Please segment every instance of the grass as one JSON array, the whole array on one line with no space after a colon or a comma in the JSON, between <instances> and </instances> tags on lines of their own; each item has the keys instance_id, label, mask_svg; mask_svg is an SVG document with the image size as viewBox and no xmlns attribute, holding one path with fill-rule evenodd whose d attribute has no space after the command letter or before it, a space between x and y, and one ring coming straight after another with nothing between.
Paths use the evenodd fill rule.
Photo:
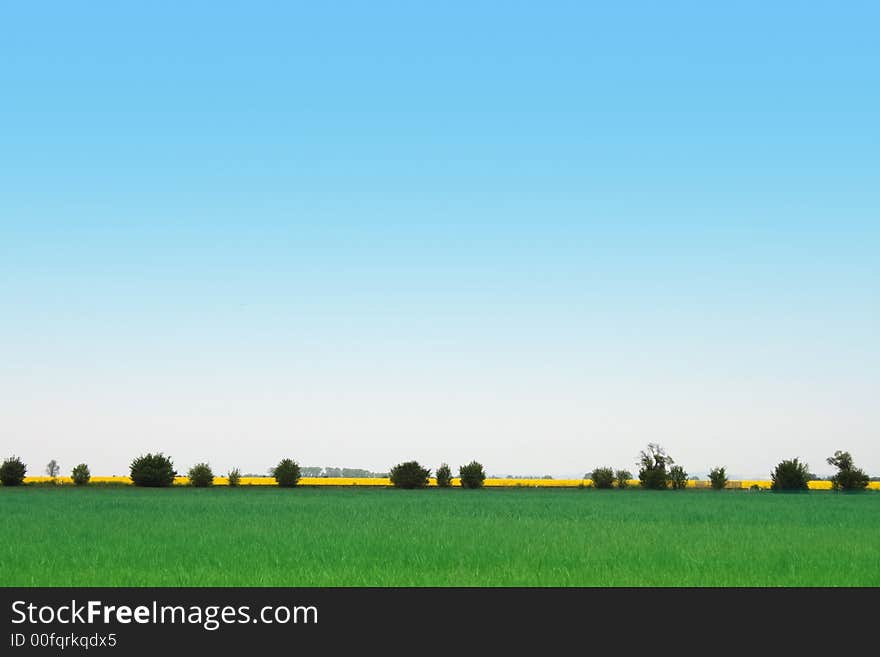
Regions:
<instances>
[{"instance_id":1,"label":"grass","mask_svg":"<svg viewBox=\"0 0 880 657\"><path fill-rule=\"evenodd\" d=\"M169 489L38 487L0 489L0 517L3 523L0 547L0 582L6 586L776 586L880 585L880 493L854 495L817 492L790 495L741 491L601 491L586 489L427 490L272 488Z\"/></svg>"}]
</instances>

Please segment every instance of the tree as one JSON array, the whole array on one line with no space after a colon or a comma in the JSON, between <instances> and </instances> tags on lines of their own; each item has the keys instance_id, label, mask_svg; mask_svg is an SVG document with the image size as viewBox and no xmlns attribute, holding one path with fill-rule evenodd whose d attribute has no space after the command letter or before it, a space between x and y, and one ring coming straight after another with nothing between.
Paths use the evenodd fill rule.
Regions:
<instances>
[{"instance_id":1,"label":"tree","mask_svg":"<svg viewBox=\"0 0 880 657\"><path fill-rule=\"evenodd\" d=\"M189 470L188 475L190 485L194 487L206 487L213 486L214 475L212 470L207 463L198 463Z\"/></svg>"},{"instance_id":2,"label":"tree","mask_svg":"<svg viewBox=\"0 0 880 657\"><path fill-rule=\"evenodd\" d=\"M130 476L134 485L144 487L167 487L172 485L176 474L171 459L160 453L148 453L133 460L130 466Z\"/></svg>"},{"instance_id":3,"label":"tree","mask_svg":"<svg viewBox=\"0 0 880 657\"><path fill-rule=\"evenodd\" d=\"M836 451L833 456L827 459L828 464L838 468L838 473L831 478L832 486L833 490L856 491L862 491L867 487L869 480L868 475L862 470L854 466L853 458L848 452Z\"/></svg>"},{"instance_id":4,"label":"tree","mask_svg":"<svg viewBox=\"0 0 880 657\"><path fill-rule=\"evenodd\" d=\"M436 470L436 482L438 487L450 487L452 482L452 475L450 467L445 462Z\"/></svg>"},{"instance_id":5,"label":"tree","mask_svg":"<svg viewBox=\"0 0 880 657\"><path fill-rule=\"evenodd\" d=\"M629 481L632 477L632 474L628 470L622 469L616 471L615 476L616 482L619 489L623 489L629 487Z\"/></svg>"},{"instance_id":6,"label":"tree","mask_svg":"<svg viewBox=\"0 0 880 657\"><path fill-rule=\"evenodd\" d=\"M600 467L593 470L590 477L595 488L600 489L610 489L613 487L614 479L614 473L611 467Z\"/></svg>"},{"instance_id":7,"label":"tree","mask_svg":"<svg viewBox=\"0 0 880 657\"><path fill-rule=\"evenodd\" d=\"M720 490L724 489L728 481L726 474L726 469L723 467L716 467L711 470L709 474L709 478L711 483L711 487L716 490Z\"/></svg>"},{"instance_id":8,"label":"tree","mask_svg":"<svg viewBox=\"0 0 880 657\"><path fill-rule=\"evenodd\" d=\"M471 489L482 488L486 477L484 469L482 465L475 461L473 461L468 464L460 466L459 472L461 487Z\"/></svg>"},{"instance_id":9,"label":"tree","mask_svg":"<svg viewBox=\"0 0 880 657\"><path fill-rule=\"evenodd\" d=\"M641 450L638 465L640 466L639 475L639 479L642 487L649 489L664 489L668 487L669 475L666 468L674 463L673 459L665 451L661 446L655 443L649 443L646 450Z\"/></svg>"},{"instance_id":10,"label":"tree","mask_svg":"<svg viewBox=\"0 0 880 657\"><path fill-rule=\"evenodd\" d=\"M283 459L272 469L271 474L276 480L279 487L294 487L298 484L300 477L300 469L298 464L290 458Z\"/></svg>"},{"instance_id":11,"label":"tree","mask_svg":"<svg viewBox=\"0 0 880 657\"><path fill-rule=\"evenodd\" d=\"M417 461L409 461L393 466L390 471L390 477L392 485L397 488L408 489L424 488L429 482L430 470L422 467Z\"/></svg>"},{"instance_id":12,"label":"tree","mask_svg":"<svg viewBox=\"0 0 880 657\"><path fill-rule=\"evenodd\" d=\"M789 460L784 460L779 463L771 474L771 478L772 482L771 489L777 491L804 490L808 490L809 472L807 464L800 462L797 458Z\"/></svg>"},{"instance_id":13,"label":"tree","mask_svg":"<svg viewBox=\"0 0 880 657\"><path fill-rule=\"evenodd\" d=\"M47 475L53 479L57 478L60 472L60 467L56 460L52 458L48 463L45 470Z\"/></svg>"},{"instance_id":14,"label":"tree","mask_svg":"<svg viewBox=\"0 0 880 657\"><path fill-rule=\"evenodd\" d=\"M72 469L71 476L74 485L79 486L87 485L90 480L90 472L88 467L84 462L76 466Z\"/></svg>"},{"instance_id":15,"label":"tree","mask_svg":"<svg viewBox=\"0 0 880 657\"><path fill-rule=\"evenodd\" d=\"M686 488L688 479L688 473L679 465L674 465L669 471L669 480L673 489L682 489Z\"/></svg>"},{"instance_id":16,"label":"tree","mask_svg":"<svg viewBox=\"0 0 880 657\"><path fill-rule=\"evenodd\" d=\"M826 459L827 463L841 470L851 470L854 466L854 462L850 453L837 450L833 456Z\"/></svg>"},{"instance_id":17,"label":"tree","mask_svg":"<svg viewBox=\"0 0 880 657\"><path fill-rule=\"evenodd\" d=\"M4 486L15 486L22 485L27 468L18 456L12 456L4 461L0 467L0 482Z\"/></svg>"}]
</instances>

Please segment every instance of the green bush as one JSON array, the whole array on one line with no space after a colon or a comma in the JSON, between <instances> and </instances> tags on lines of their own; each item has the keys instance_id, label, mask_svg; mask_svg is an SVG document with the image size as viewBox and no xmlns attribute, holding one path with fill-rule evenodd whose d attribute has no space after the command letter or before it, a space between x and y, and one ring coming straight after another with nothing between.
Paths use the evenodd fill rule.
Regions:
<instances>
[{"instance_id":1,"label":"green bush","mask_svg":"<svg viewBox=\"0 0 880 657\"><path fill-rule=\"evenodd\" d=\"M452 483L452 475L451 470L447 464L443 462L436 472L436 481L438 487L450 487Z\"/></svg>"},{"instance_id":2,"label":"green bush","mask_svg":"<svg viewBox=\"0 0 880 657\"><path fill-rule=\"evenodd\" d=\"M300 479L300 466L293 460L286 458L279 462L279 464L272 469L271 474L276 480L279 487L295 487L298 483Z\"/></svg>"},{"instance_id":3,"label":"green bush","mask_svg":"<svg viewBox=\"0 0 880 657\"><path fill-rule=\"evenodd\" d=\"M667 466L674 464L673 460L660 445L653 443L649 443L647 449L640 452L639 465L640 465L639 476L640 484L643 488L650 489L665 489L668 487L669 477L667 470Z\"/></svg>"},{"instance_id":4,"label":"green bush","mask_svg":"<svg viewBox=\"0 0 880 657\"><path fill-rule=\"evenodd\" d=\"M15 486L22 485L25 475L27 469L24 463L16 456L12 456L4 461L0 467L0 482L4 486Z\"/></svg>"},{"instance_id":5,"label":"green bush","mask_svg":"<svg viewBox=\"0 0 880 657\"><path fill-rule=\"evenodd\" d=\"M391 482L394 487L406 489L424 488L429 482L430 470L424 468L416 461L409 461L397 465L392 468L389 473Z\"/></svg>"},{"instance_id":6,"label":"green bush","mask_svg":"<svg viewBox=\"0 0 880 657\"><path fill-rule=\"evenodd\" d=\"M669 479L673 489L682 489L686 488L688 479L689 479L688 474L680 465L674 465L669 471Z\"/></svg>"},{"instance_id":7,"label":"green bush","mask_svg":"<svg viewBox=\"0 0 880 657\"><path fill-rule=\"evenodd\" d=\"M190 485L194 487L206 487L213 486L214 475L212 470L207 463L198 463L189 470L188 475Z\"/></svg>"},{"instance_id":8,"label":"green bush","mask_svg":"<svg viewBox=\"0 0 880 657\"><path fill-rule=\"evenodd\" d=\"M228 480L228 485L231 487L236 487L240 486L241 480L241 474L239 468L235 468L228 472L227 476Z\"/></svg>"},{"instance_id":9,"label":"green bush","mask_svg":"<svg viewBox=\"0 0 880 657\"><path fill-rule=\"evenodd\" d=\"M632 473L625 469L621 469L616 471L615 476L616 482L619 489L624 489L629 486L629 482L632 478Z\"/></svg>"},{"instance_id":10,"label":"green bush","mask_svg":"<svg viewBox=\"0 0 880 657\"><path fill-rule=\"evenodd\" d=\"M613 470L608 467L601 467L593 470L590 478L593 482L593 486L598 489L609 489L613 487L614 479L615 479Z\"/></svg>"},{"instance_id":11,"label":"green bush","mask_svg":"<svg viewBox=\"0 0 880 657\"><path fill-rule=\"evenodd\" d=\"M160 453L154 454L148 453L133 460L130 466L130 476L135 486L148 487L167 487L172 485L176 474L171 459Z\"/></svg>"},{"instance_id":12,"label":"green bush","mask_svg":"<svg viewBox=\"0 0 880 657\"><path fill-rule=\"evenodd\" d=\"M838 468L838 473L831 478L832 487L834 490L853 491L861 491L865 490L869 482L869 476L862 470L855 467L852 457L848 452L836 451L833 457L827 458L827 463Z\"/></svg>"},{"instance_id":13,"label":"green bush","mask_svg":"<svg viewBox=\"0 0 880 657\"><path fill-rule=\"evenodd\" d=\"M799 462L798 457L791 460L784 460L777 465L775 469L771 474L772 485L771 488L776 491L795 490L808 490L809 473L807 464Z\"/></svg>"},{"instance_id":14,"label":"green bush","mask_svg":"<svg viewBox=\"0 0 880 657\"><path fill-rule=\"evenodd\" d=\"M722 466L723 467L715 467L710 471L709 476L711 487L716 490L720 490L724 489L728 481L726 474L726 468Z\"/></svg>"},{"instance_id":15,"label":"green bush","mask_svg":"<svg viewBox=\"0 0 880 657\"><path fill-rule=\"evenodd\" d=\"M88 467L84 462L75 466L72 470L71 475L74 485L79 486L83 486L88 484L90 480L90 472Z\"/></svg>"},{"instance_id":16,"label":"green bush","mask_svg":"<svg viewBox=\"0 0 880 657\"><path fill-rule=\"evenodd\" d=\"M461 482L463 488L473 489L482 488L486 477L483 467L480 463L473 461L468 464L460 466L459 471L459 475Z\"/></svg>"},{"instance_id":17,"label":"green bush","mask_svg":"<svg viewBox=\"0 0 880 657\"><path fill-rule=\"evenodd\" d=\"M868 475L860 469L854 468L855 469L840 471L830 479L834 490L853 491L863 491L867 488L869 481Z\"/></svg>"}]
</instances>

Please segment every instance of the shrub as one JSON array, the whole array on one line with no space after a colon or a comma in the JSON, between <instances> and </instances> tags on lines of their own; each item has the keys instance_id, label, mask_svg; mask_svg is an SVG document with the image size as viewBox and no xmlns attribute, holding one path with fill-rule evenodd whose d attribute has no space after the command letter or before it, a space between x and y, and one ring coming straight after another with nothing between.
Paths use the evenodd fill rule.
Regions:
<instances>
[{"instance_id":1,"label":"shrub","mask_svg":"<svg viewBox=\"0 0 880 657\"><path fill-rule=\"evenodd\" d=\"M445 462L436 470L436 481L438 487L450 487L452 482L452 474L449 467Z\"/></svg>"},{"instance_id":2,"label":"shrub","mask_svg":"<svg viewBox=\"0 0 880 657\"><path fill-rule=\"evenodd\" d=\"M667 471L667 466L673 464L673 460L660 445L653 443L649 443L647 449L640 452L639 465L640 465L639 476L640 483L643 488L652 489L664 489L668 487L669 474Z\"/></svg>"},{"instance_id":3,"label":"shrub","mask_svg":"<svg viewBox=\"0 0 880 657\"><path fill-rule=\"evenodd\" d=\"M0 482L4 486L17 486L23 484L24 477L27 469L24 463L16 456L12 456L4 461L0 467Z\"/></svg>"},{"instance_id":4,"label":"shrub","mask_svg":"<svg viewBox=\"0 0 880 657\"><path fill-rule=\"evenodd\" d=\"M722 466L723 467L716 467L711 470L709 474L709 478L711 483L711 487L716 490L720 490L724 489L727 483L728 479L726 475L726 468Z\"/></svg>"},{"instance_id":5,"label":"shrub","mask_svg":"<svg viewBox=\"0 0 880 657\"><path fill-rule=\"evenodd\" d=\"M160 453L154 454L148 453L133 460L130 466L130 476L135 486L148 487L167 487L172 485L176 474L171 459Z\"/></svg>"},{"instance_id":6,"label":"shrub","mask_svg":"<svg viewBox=\"0 0 880 657\"><path fill-rule=\"evenodd\" d=\"M482 465L475 460L466 465L460 466L459 473L462 488L474 489L483 487L486 476Z\"/></svg>"},{"instance_id":7,"label":"shrub","mask_svg":"<svg viewBox=\"0 0 880 657\"><path fill-rule=\"evenodd\" d=\"M607 467L601 467L593 470L591 477L594 487L598 489L608 489L612 488L614 481L614 473L612 469Z\"/></svg>"},{"instance_id":8,"label":"shrub","mask_svg":"<svg viewBox=\"0 0 880 657\"><path fill-rule=\"evenodd\" d=\"M855 467L851 455L847 452L836 451L833 457L827 458L827 463L838 468L838 473L831 478L832 487L834 490L855 491L862 491L867 487L869 480L868 475L862 470Z\"/></svg>"},{"instance_id":9,"label":"shrub","mask_svg":"<svg viewBox=\"0 0 880 657\"><path fill-rule=\"evenodd\" d=\"M832 487L835 490L852 491L861 491L865 490L869 482L869 478L865 472L860 469L856 468L855 469L842 471L835 475L831 479Z\"/></svg>"},{"instance_id":10,"label":"shrub","mask_svg":"<svg viewBox=\"0 0 880 657\"><path fill-rule=\"evenodd\" d=\"M807 464L799 462L798 457L791 460L784 460L777 465L775 469L771 474L772 486L773 490L808 490L809 473Z\"/></svg>"},{"instance_id":11,"label":"shrub","mask_svg":"<svg viewBox=\"0 0 880 657\"><path fill-rule=\"evenodd\" d=\"M674 465L669 471L669 479L673 489L682 489L686 488L688 479L688 473L679 465Z\"/></svg>"},{"instance_id":12,"label":"shrub","mask_svg":"<svg viewBox=\"0 0 880 657\"><path fill-rule=\"evenodd\" d=\"M71 475L74 485L81 486L87 485L90 480L90 472L88 467L84 462L75 466L72 470Z\"/></svg>"},{"instance_id":13,"label":"shrub","mask_svg":"<svg viewBox=\"0 0 880 657\"><path fill-rule=\"evenodd\" d=\"M276 480L279 487L294 487L298 484L300 477L300 466L293 460L286 458L271 470L271 474Z\"/></svg>"},{"instance_id":14,"label":"shrub","mask_svg":"<svg viewBox=\"0 0 880 657\"><path fill-rule=\"evenodd\" d=\"M189 470L188 475L190 485L194 487L208 487L213 485L214 474L208 463L198 463Z\"/></svg>"},{"instance_id":15,"label":"shrub","mask_svg":"<svg viewBox=\"0 0 880 657\"><path fill-rule=\"evenodd\" d=\"M228 480L228 485L231 487L236 487L240 486L241 478L241 474L239 468L235 468L228 472L227 476Z\"/></svg>"},{"instance_id":16,"label":"shrub","mask_svg":"<svg viewBox=\"0 0 880 657\"><path fill-rule=\"evenodd\" d=\"M427 486L431 470L423 468L417 461L409 461L397 465L391 468L389 475L393 486L398 488L409 489L422 488Z\"/></svg>"},{"instance_id":17,"label":"shrub","mask_svg":"<svg viewBox=\"0 0 880 657\"><path fill-rule=\"evenodd\" d=\"M616 482L619 489L626 489L629 485L629 481L632 477L632 473L625 469L621 469L616 471L615 476Z\"/></svg>"}]
</instances>

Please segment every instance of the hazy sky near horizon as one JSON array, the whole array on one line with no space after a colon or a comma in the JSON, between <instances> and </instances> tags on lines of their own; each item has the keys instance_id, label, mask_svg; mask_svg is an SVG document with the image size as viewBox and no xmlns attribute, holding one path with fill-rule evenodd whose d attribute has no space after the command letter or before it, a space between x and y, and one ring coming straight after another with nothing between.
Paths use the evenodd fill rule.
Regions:
<instances>
[{"instance_id":1,"label":"hazy sky near horizon","mask_svg":"<svg viewBox=\"0 0 880 657\"><path fill-rule=\"evenodd\" d=\"M386 469L395 462L416 458L430 467L481 460L490 473L580 475L599 465L630 468L647 441L659 442L692 473L724 463L733 474L764 477L779 459L800 456L819 474L832 451L846 448L871 474L880 474L880 50L877 2L534 3L476 1L464 3L363 2L5 3L0 17L0 456L19 454L37 475L51 457L69 467L86 460L95 474L123 474L134 455L164 450L182 471L198 461L260 473L286 455L304 464Z\"/></svg>"}]
</instances>

